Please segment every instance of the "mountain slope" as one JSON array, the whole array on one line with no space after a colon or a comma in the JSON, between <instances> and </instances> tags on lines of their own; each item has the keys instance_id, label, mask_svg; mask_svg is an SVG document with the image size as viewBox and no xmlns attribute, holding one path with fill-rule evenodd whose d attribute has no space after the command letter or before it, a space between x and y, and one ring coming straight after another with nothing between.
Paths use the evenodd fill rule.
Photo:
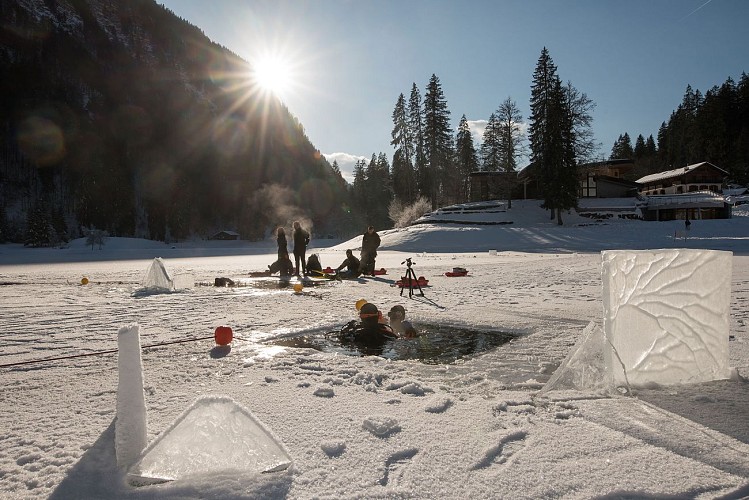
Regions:
<instances>
[{"instance_id":1,"label":"mountain slope","mask_svg":"<svg viewBox=\"0 0 749 500\"><path fill-rule=\"evenodd\" d=\"M0 131L0 186L12 238L19 242L29 213L38 208L51 219L56 213L71 236L77 236L77 227L93 225L115 235L160 238L206 235L217 229L236 229L247 239L261 237L266 228L290 218L304 218L310 225L344 216L333 200L341 198L346 187L306 137L301 125L275 97L259 92L251 81L249 65L230 51L212 42L198 29L151 0L112 1L108 0L0 0Z\"/></svg>"}]
</instances>

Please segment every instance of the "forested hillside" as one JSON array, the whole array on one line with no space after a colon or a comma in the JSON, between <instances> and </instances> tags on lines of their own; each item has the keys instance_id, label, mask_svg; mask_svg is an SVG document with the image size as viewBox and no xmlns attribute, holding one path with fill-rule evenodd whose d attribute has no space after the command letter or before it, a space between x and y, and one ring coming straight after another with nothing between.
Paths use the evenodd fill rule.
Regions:
<instances>
[{"instance_id":1,"label":"forested hillside","mask_svg":"<svg viewBox=\"0 0 749 500\"><path fill-rule=\"evenodd\" d=\"M252 83L248 64L226 49L211 42L199 29L180 19L153 0L0 0L0 240L46 245L79 235L82 227L96 227L114 235L166 239L207 236L219 229L237 230L243 239L261 239L269 228L298 218L322 233L343 226L351 215L345 211L346 185L306 137L302 126L274 96L258 91Z\"/></svg>"},{"instance_id":2,"label":"forested hillside","mask_svg":"<svg viewBox=\"0 0 749 500\"><path fill-rule=\"evenodd\" d=\"M749 184L749 75L742 73L737 84L730 76L721 86L715 85L704 93L687 85L681 104L660 127L656 140L651 135L647 139L638 134L633 144L629 133L622 134L612 148L611 158L633 158L637 167L632 174L633 179L655 172L705 161L710 162L729 172L730 181L742 184Z\"/></svg>"}]
</instances>

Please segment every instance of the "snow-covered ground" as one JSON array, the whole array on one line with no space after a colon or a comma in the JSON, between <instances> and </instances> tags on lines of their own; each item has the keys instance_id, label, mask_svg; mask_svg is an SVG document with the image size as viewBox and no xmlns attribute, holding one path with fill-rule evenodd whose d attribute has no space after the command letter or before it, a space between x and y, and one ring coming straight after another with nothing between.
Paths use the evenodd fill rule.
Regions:
<instances>
[{"instance_id":1,"label":"snow-covered ground","mask_svg":"<svg viewBox=\"0 0 749 500\"><path fill-rule=\"evenodd\" d=\"M212 283L215 277L237 278L265 268L275 257L275 242L209 242L172 245L111 237L100 251L76 239L67 249L25 249L17 245L0 246L0 498L744 498L749 496L749 351L749 215L738 207L732 220L693 221L687 241L673 239L683 222L648 223L613 218L603 224L565 213L565 227L559 227L533 202L513 202L512 210L435 214L432 219L461 220L461 224L419 224L404 230L383 231L377 266L389 269L385 276L306 287L300 295L287 288L197 286L172 293L143 293L142 280L154 257L162 257L169 272L195 283ZM538 394L590 321L602 321L600 250L680 247L733 250L729 357L740 378L691 386L650 387L629 397ZM235 471L200 474L161 485L135 488L127 486L114 458L118 329L134 322L140 325L149 442L153 440L200 396L227 396L246 408L282 441L294 463L287 471L263 474ZM454 363L438 365L279 347L278 338L331 331L356 317L355 302L361 297L387 311L392 305L403 304L415 325L444 325L515 333L513 342ZM404 298L390 284L402 274L406 257L413 257L415 272L430 279L425 297ZM359 238L347 242L311 241L324 266L336 267ZM216 348L211 336L218 325L232 326L235 337L230 350ZM105 351L109 353L10 366L14 363ZM453 279L443 275L454 267L467 267L470 276ZM208 337L202 340L149 347L154 344Z\"/></svg>"}]
</instances>

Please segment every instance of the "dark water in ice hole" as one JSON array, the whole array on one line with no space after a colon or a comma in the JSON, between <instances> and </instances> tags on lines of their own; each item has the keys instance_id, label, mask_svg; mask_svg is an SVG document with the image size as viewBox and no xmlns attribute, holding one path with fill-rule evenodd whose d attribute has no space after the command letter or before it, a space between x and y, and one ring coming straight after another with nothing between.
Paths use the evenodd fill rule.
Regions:
<instances>
[{"instance_id":1,"label":"dark water in ice hole","mask_svg":"<svg viewBox=\"0 0 749 500\"><path fill-rule=\"evenodd\" d=\"M398 339L385 342L382 348L367 348L349 343L342 343L334 332L316 335L304 335L272 339L265 342L265 344L295 348L310 348L320 351L354 356L375 355L394 360L418 360L426 364L448 364L498 347L509 342L517 336L510 333L499 331L482 331L443 325L429 325L419 324L418 329L422 336L412 339Z\"/></svg>"}]
</instances>

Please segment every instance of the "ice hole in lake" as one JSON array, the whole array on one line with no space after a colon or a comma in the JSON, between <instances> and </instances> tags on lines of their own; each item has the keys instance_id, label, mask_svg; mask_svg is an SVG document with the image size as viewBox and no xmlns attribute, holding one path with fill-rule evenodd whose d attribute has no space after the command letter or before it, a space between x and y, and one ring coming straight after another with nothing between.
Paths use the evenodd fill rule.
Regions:
<instances>
[{"instance_id":1,"label":"ice hole in lake","mask_svg":"<svg viewBox=\"0 0 749 500\"><path fill-rule=\"evenodd\" d=\"M419 324L417 328L421 335L412 339L403 338L386 342L380 347L365 347L350 343L341 342L335 331L326 334L289 336L267 340L264 344L295 348L308 348L323 352L328 352L354 356L374 355L393 360L417 360L425 364L450 364L460 359L467 358L492 350L516 338L515 334L501 331L481 330L445 325Z\"/></svg>"}]
</instances>

